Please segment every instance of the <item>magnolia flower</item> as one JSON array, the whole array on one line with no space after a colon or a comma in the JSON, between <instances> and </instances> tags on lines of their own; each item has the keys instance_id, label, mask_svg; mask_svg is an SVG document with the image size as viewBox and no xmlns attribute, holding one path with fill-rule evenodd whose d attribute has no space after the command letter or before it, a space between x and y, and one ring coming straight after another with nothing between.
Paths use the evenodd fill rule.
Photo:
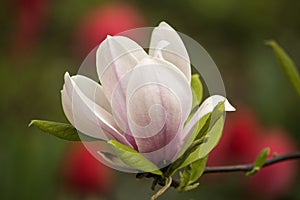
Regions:
<instances>
[{"instance_id":1,"label":"magnolia flower","mask_svg":"<svg viewBox=\"0 0 300 200\"><path fill-rule=\"evenodd\" d=\"M156 164L165 161L174 161L190 136L199 120L206 114L212 111L219 102L225 101L225 111L231 111L235 110L224 97L217 95L212 96L205 100L189 121L185 123L191 112L192 104L192 93L190 85L191 77L191 70L189 56L182 40L175 30L163 21L153 30L150 43L149 54L133 40L123 36L109 36L99 45L96 55L96 66L101 85L85 76L77 75L70 77L69 73L65 73L65 82L62 92L62 102L64 111L71 124L79 131L87 135L107 141L113 139L136 150ZM118 162L109 164L118 167L124 167L124 163Z\"/></svg>"}]
</instances>

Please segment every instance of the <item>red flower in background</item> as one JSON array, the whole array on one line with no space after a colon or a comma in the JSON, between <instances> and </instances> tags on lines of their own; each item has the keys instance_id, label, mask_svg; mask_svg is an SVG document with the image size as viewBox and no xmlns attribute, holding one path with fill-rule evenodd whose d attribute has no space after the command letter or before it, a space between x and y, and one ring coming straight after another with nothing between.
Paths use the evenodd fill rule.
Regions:
<instances>
[{"instance_id":1,"label":"red flower in background","mask_svg":"<svg viewBox=\"0 0 300 200\"><path fill-rule=\"evenodd\" d=\"M65 156L63 161L63 165L62 174L64 183L67 187L73 191L80 193L81 195L93 193L94 194L99 194L103 195L107 194L110 190L112 186L113 180L113 171L109 168L105 166L90 154L84 146L80 143L73 143L69 148Z\"/></svg>"},{"instance_id":2,"label":"red flower in background","mask_svg":"<svg viewBox=\"0 0 300 200\"><path fill-rule=\"evenodd\" d=\"M223 133L222 137L219 144L215 148L210 154L208 161L208 165L212 166L234 164L238 164L252 162L253 160L250 148L251 149L256 146L258 134L259 134L260 126L254 114L251 110L244 108L238 108L237 112L227 115Z\"/></svg>"},{"instance_id":3,"label":"red flower in background","mask_svg":"<svg viewBox=\"0 0 300 200\"><path fill-rule=\"evenodd\" d=\"M101 5L88 11L87 13L77 27L76 32L76 44L78 44L77 50L80 54L85 56L88 53L101 42L109 35L114 35L127 30L144 26L145 21L143 16L138 9L133 6L129 4L121 3L116 3L114 4Z\"/></svg>"},{"instance_id":4,"label":"red flower in background","mask_svg":"<svg viewBox=\"0 0 300 200\"><path fill-rule=\"evenodd\" d=\"M260 196L263 196L263 199L275 199L283 195L288 193L296 177L297 173L297 161L291 161L287 162L283 162L264 168L259 172L248 180L245 181L245 185L251 193L259 193ZM252 154L251 158L255 159L257 155L263 148L268 147L270 148L270 153L269 158L277 154L282 154L294 152L296 151L296 147L294 142L292 138L284 131L279 129L269 129L263 131L258 139L257 145L251 149Z\"/></svg>"},{"instance_id":5,"label":"red flower in background","mask_svg":"<svg viewBox=\"0 0 300 200\"><path fill-rule=\"evenodd\" d=\"M218 145L211 153L208 160L208 166L215 166L237 164L248 163L252 163L261 150L267 147L271 149L270 157L275 154L283 154L292 152L296 150L296 146L291 137L284 131L277 129L268 129L266 130L261 127L257 118L251 110L243 108L245 109L237 109L238 111L227 116L222 139ZM276 199L288 192L296 176L297 170L296 162L290 161L288 162L279 163L263 169L252 177L248 178L243 178L245 190L249 191L253 194L264 199Z\"/></svg>"},{"instance_id":6,"label":"red flower in background","mask_svg":"<svg viewBox=\"0 0 300 200\"><path fill-rule=\"evenodd\" d=\"M13 57L21 58L23 59L28 57L32 52L36 44L41 30L45 21L45 14L47 6L47 1L43 0L15 0L11 3L13 3L14 17L11 44L10 49L11 47L11 52Z\"/></svg>"}]
</instances>

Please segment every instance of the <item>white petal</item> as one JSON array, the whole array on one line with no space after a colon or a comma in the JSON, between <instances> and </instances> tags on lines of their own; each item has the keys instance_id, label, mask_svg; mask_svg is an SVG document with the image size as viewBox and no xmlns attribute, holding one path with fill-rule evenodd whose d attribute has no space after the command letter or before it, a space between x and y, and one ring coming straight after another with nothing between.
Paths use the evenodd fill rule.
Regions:
<instances>
[{"instance_id":1,"label":"white petal","mask_svg":"<svg viewBox=\"0 0 300 200\"><path fill-rule=\"evenodd\" d=\"M99 84L86 77L82 76L74 76L71 78L67 72L65 75L65 90L71 100L72 104L73 120L73 124L77 130L83 133L93 137L99 138L104 140L115 139L125 144L131 146L124 137L124 136L120 134L118 130L115 128L116 126L111 114L97 104L96 104L94 100L97 95L96 94L99 88Z\"/></svg>"},{"instance_id":2,"label":"white petal","mask_svg":"<svg viewBox=\"0 0 300 200\"><path fill-rule=\"evenodd\" d=\"M148 60L142 62L134 69L130 75L126 92L126 108L128 120L128 124L132 134L135 138L138 148L140 152L149 152L154 151L165 146L180 132L182 127L190 112L192 100L192 95L190 86L181 72L171 66L146 59Z\"/></svg>"},{"instance_id":3,"label":"white petal","mask_svg":"<svg viewBox=\"0 0 300 200\"><path fill-rule=\"evenodd\" d=\"M144 50L137 43L130 39L126 37L120 36L114 36L112 37L108 36L100 45L97 51L96 56L96 60L97 72L105 93L105 94L110 102L111 96L113 90L122 77L130 71L136 66L139 61L148 56Z\"/></svg>"},{"instance_id":4,"label":"white petal","mask_svg":"<svg viewBox=\"0 0 300 200\"><path fill-rule=\"evenodd\" d=\"M70 98L66 91L66 89L64 85L63 88L61 91L62 104L63 110L66 116L70 123L74 126L73 112L72 107L72 103Z\"/></svg>"},{"instance_id":5,"label":"white petal","mask_svg":"<svg viewBox=\"0 0 300 200\"><path fill-rule=\"evenodd\" d=\"M219 103L224 101L225 111L235 111L235 109L228 101L225 97L218 95L215 95L211 96L204 101L195 113L191 120L185 125L183 132L183 137L185 138L189 136L194 129L198 121L205 115L213 111L213 110L217 105Z\"/></svg>"},{"instance_id":6,"label":"white petal","mask_svg":"<svg viewBox=\"0 0 300 200\"><path fill-rule=\"evenodd\" d=\"M163 168L170 164L170 162L174 162L177 157L178 159L178 152L182 149L183 145L181 142L181 137L182 127L178 130L178 134L174 135L176 136L172 138L168 144L167 144L162 148L156 149L158 148L153 149L153 151L145 153L142 154L151 161L159 166L159 168ZM155 141L151 140L153 138L149 138L149 145L155 145ZM162 161L166 161L167 162L162 162ZM145 138L144 143L146 140Z\"/></svg>"},{"instance_id":7,"label":"white petal","mask_svg":"<svg viewBox=\"0 0 300 200\"><path fill-rule=\"evenodd\" d=\"M165 22L161 22L158 27L155 28L152 33L150 45L149 55L152 56L160 58L161 56L166 60L174 64L175 66L179 68L186 77L186 78L190 83L191 75L191 69L189 56L184 44L177 32L170 26L166 23Z\"/></svg>"},{"instance_id":8,"label":"white petal","mask_svg":"<svg viewBox=\"0 0 300 200\"><path fill-rule=\"evenodd\" d=\"M98 105L103 108L108 112L111 113L111 106L109 102L105 96L102 88L101 85L91 79L81 75L75 75L77 76L72 76L72 78L78 87L79 90L82 91L85 96Z\"/></svg>"}]
</instances>

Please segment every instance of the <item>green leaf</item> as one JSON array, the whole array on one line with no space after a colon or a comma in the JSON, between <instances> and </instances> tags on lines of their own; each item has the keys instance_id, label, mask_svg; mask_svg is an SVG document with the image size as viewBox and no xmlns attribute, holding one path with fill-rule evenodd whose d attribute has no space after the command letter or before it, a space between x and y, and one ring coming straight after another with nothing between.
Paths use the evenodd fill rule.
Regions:
<instances>
[{"instance_id":1,"label":"green leaf","mask_svg":"<svg viewBox=\"0 0 300 200\"><path fill-rule=\"evenodd\" d=\"M220 102L214 109L211 113L209 113L200 119L198 123L198 127L196 126L195 130L194 130L182 151L180 152L179 157L175 162L171 164L171 165L165 173L166 176L171 176L176 173L179 169L183 168L196 161L207 156L210 151L216 146L222 134L223 126L224 122L223 117L225 110L224 102Z\"/></svg>"},{"instance_id":2,"label":"green leaf","mask_svg":"<svg viewBox=\"0 0 300 200\"><path fill-rule=\"evenodd\" d=\"M150 172L153 174L160 175L164 174L158 169L158 167L146 158L140 153L133 149L123 144L122 144L115 140L111 140L107 142L110 144L112 148L119 158L126 164L136 169L140 170L144 172Z\"/></svg>"},{"instance_id":3,"label":"green leaf","mask_svg":"<svg viewBox=\"0 0 300 200\"><path fill-rule=\"evenodd\" d=\"M68 124L50 121L40 120L32 120L28 126L32 126L33 125L35 126L44 132L55 136L61 139L67 140L70 141L91 141L100 140L86 135L80 134L72 125Z\"/></svg>"},{"instance_id":4,"label":"green leaf","mask_svg":"<svg viewBox=\"0 0 300 200\"><path fill-rule=\"evenodd\" d=\"M181 171L179 172L180 180L180 184L177 189L177 190L181 192L185 191L184 189L186 185L187 187L189 180L189 178L190 174L188 170L183 170L185 171Z\"/></svg>"},{"instance_id":5,"label":"green leaf","mask_svg":"<svg viewBox=\"0 0 300 200\"><path fill-rule=\"evenodd\" d=\"M217 145L221 137L223 128L224 121L223 116L222 116L208 132L205 137L207 137L207 142L204 143L198 147L195 151L190 154L182 164L180 167L184 167L197 160L203 158L208 155L213 148Z\"/></svg>"},{"instance_id":6,"label":"green leaf","mask_svg":"<svg viewBox=\"0 0 300 200\"><path fill-rule=\"evenodd\" d=\"M207 156L194 162L189 165L190 171L191 171L190 176L189 184L190 184L198 180L202 175L205 169L206 164L207 160L207 157L209 156Z\"/></svg>"},{"instance_id":7,"label":"green leaf","mask_svg":"<svg viewBox=\"0 0 300 200\"><path fill-rule=\"evenodd\" d=\"M270 152L270 149L268 148L266 148L262 150L258 155L254 163L252 170L246 173L246 176L251 176L258 172L263 166L267 160L268 156Z\"/></svg>"},{"instance_id":8,"label":"green leaf","mask_svg":"<svg viewBox=\"0 0 300 200\"><path fill-rule=\"evenodd\" d=\"M192 163L185 168L183 172L180 172L180 184L178 188L176 189L179 191L187 191L195 188L198 187L199 183L195 183L201 176L203 173L206 165L207 159L207 155L206 157L198 160Z\"/></svg>"},{"instance_id":9,"label":"green leaf","mask_svg":"<svg viewBox=\"0 0 300 200\"><path fill-rule=\"evenodd\" d=\"M189 155L181 165L180 168L182 168L194 162L199 159L203 158L208 155L213 148L217 145L222 135L224 120L223 113L224 115L225 109L224 102L220 102L214 109L207 120L205 122L200 131L196 137L195 140L199 140L199 138L207 138L207 141L199 146L196 150Z\"/></svg>"},{"instance_id":10,"label":"green leaf","mask_svg":"<svg viewBox=\"0 0 300 200\"><path fill-rule=\"evenodd\" d=\"M180 191L189 191L194 189L198 187L199 185L199 183L195 183L184 187L182 190L177 190Z\"/></svg>"},{"instance_id":11,"label":"green leaf","mask_svg":"<svg viewBox=\"0 0 300 200\"><path fill-rule=\"evenodd\" d=\"M190 175L188 171L184 171L179 173L180 179L180 184L177 188L178 193L179 192L183 192L195 189L196 188L199 186L199 183L188 184L189 180L189 177Z\"/></svg>"},{"instance_id":12,"label":"green leaf","mask_svg":"<svg viewBox=\"0 0 300 200\"><path fill-rule=\"evenodd\" d=\"M184 153L181 157L180 157L174 162L170 165L164 174L166 177L173 176L179 169L183 168L182 163L184 163L189 156L191 154L202 144L206 142L208 140L205 138L201 138L203 139L195 140L192 144Z\"/></svg>"},{"instance_id":13,"label":"green leaf","mask_svg":"<svg viewBox=\"0 0 300 200\"><path fill-rule=\"evenodd\" d=\"M191 78L191 86L193 97L192 109L194 108L201 103L203 94L203 87L198 74L193 74Z\"/></svg>"},{"instance_id":14,"label":"green leaf","mask_svg":"<svg viewBox=\"0 0 300 200\"><path fill-rule=\"evenodd\" d=\"M199 120L192 133L185 145L183 149L181 151L179 155L179 157L183 155L183 154L193 142L194 141L198 139L199 139L203 138L198 136L200 135L204 135L204 133L206 133L209 126L211 113L209 113L205 115Z\"/></svg>"},{"instance_id":15,"label":"green leaf","mask_svg":"<svg viewBox=\"0 0 300 200\"><path fill-rule=\"evenodd\" d=\"M276 42L276 41L271 40L266 42L267 45L271 46L279 62L281 67L285 73L285 74L289 80L291 82L298 93L300 96L300 78L298 70L293 61L288 55Z\"/></svg>"},{"instance_id":16,"label":"green leaf","mask_svg":"<svg viewBox=\"0 0 300 200\"><path fill-rule=\"evenodd\" d=\"M201 138L205 136L210 129L214 126L217 121L218 120L222 117L223 117L225 111L225 107L224 102L221 102L217 104L217 105L214 109L209 115L207 118L208 118L203 126L202 126L200 130L198 126L198 129L199 131L195 139L196 140ZM202 117L205 118L205 117L206 116Z\"/></svg>"}]
</instances>

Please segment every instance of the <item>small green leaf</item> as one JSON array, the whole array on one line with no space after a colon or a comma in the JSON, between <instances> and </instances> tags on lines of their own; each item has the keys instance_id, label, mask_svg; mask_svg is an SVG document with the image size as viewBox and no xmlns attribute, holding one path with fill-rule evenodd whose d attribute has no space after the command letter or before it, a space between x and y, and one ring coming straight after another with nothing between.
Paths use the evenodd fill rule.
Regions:
<instances>
[{"instance_id":1,"label":"small green leaf","mask_svg":"<svg viewBox=\"0 0 300 200\"><path fill-rule=\"evenodd\" d=\"M205 169L206 164L207 160L207 156L194 162L189 165L191 171L189 183L190 184L198 180L202 175Z\"/></svg>"},{"instance_id":2,"label":"small green leaf","mask_svg":"<svg viewBox=\"0 0 300 200\"><path fill-rule=\"evenodd\" d=\"M185 171L181 171L179 172L180 180L180 184L177 189L177 190L181 192L184 191L184 187L188 185L190 173L188 170L183 170Z\"/></svg>"},{"instance_id":3,"label":"small green leaf","mask_svg":"<svg viewBox=\"0 0 300 200\"><path fill-rule=\"evenodd\" d=\"M279 62L281 67L285 73L285 74L289 80L293 85L300 96L300 78L298 70L293 61L288 55L276 42L277 41L269 40L271 41L267 41L266 44L272 47L275 54Z\"/></svg>"},{"instance_id":4,"label":"small green leaf","mask_svg":"<svg viewBox=\"0 0 300 200\"><path fill-rule=\"evenodd\" d=\"M133 149L123 144L122 144L115 140L111 140L107 142L110 144L112 148L119 158L126 164L136 169L140 170L144 172L151 172L152 174L161 175L162 175L162 173L155 164L154 164L146 158L140 153Z\"/></svg>"},{"instance_id":5,"label":"small green leaf","mask_svg":"<svg viewBox=\"0 0 300 200\"><path fill-rule=\"evenodd\" d=\"M201 133L206 133L209 126L210 121L210 117L211 113L207 113L209 114L204 115L198 122L189 138L184 147L181 151L179 155L179 157L183 155L183 154L193 142L194 141L201 138L201 137L198 136L203 134Z\"/></svg>"},{"instance_id":6,"label":"small green leaf","mask_svg":"<svg viewBox=\"0 0 300 200\"><path fill-rule=\"evenodd\" d=\"M212 113L208 116L204 124L204 126L202 121L201 129L195 139L195 140L199 140L199 138L207 138L207 142L206 142L202 144L193 152L189 155L181 165L180 168L182 168L194 162L199 159L203 158L208 155L213 148L217 145L222 135L224 120L223 113L224 115L225 109L224 102L220 102L214 109Z\"/></svg>"},{"instance_id":7,"label":"small green leaf","mask_svg":"<svg viewBox=\"0 0 300 200\"><path fill-rule=\"evenodd\" d=\"M81 134L75 129L72 125L63 123L49 121L41 120L32 120L28 126L34 125L35 126L44 132L55 136L61 139L67 140L70 141L90 141L101 140Z\"/></svg>"},{"instance_id":8,"label":"small green leaf","mask_svg":"<svg viewBox=\"0 0 300 200\"><path fill-rule=\"evenodd\" d=\"M224 102L221 102L217 104L217 105L214 109L209 115L209 117L206 121L204 125L203 125L200 130L198 126L198 130L199 130L197 137L194 139L196 140L201 138L205 136L210 129L214 126L217 121L218 120L222 117L223 117L225 111L225 107ZM203 119L205 117L204 115Z\"/></svg>"},{"instance_id":9,"label":"small green leaf","mask_svg":"<svg viewBox=\"0 0 300 200\"><path fill-rule=\"evenodd\" d=\"M263 166L267 160L268 156L270 152L270 149L268 148L266 148L262 150L258 155L253 165L253 166L252 170L246 173L246 176L251 176L258 172Z\"/></svg>"},{"instance_id":10,"label":"small green leaf","mask_svg":"<svg viewBox=\"0 0 300 200\"><path fill-rule=\"evenodd\" d=\"M216 146L222 134L223 126L223 121L224 123L223 116L225 109L224 102L220 102L214 109L211 113L209 113L200 119L195 129L191 135L185 146L181 151L178 158L168 169L165 173L166 176L171 176L176 173L179 169L183 168L196 161L207 156L210 151Z\"/></svg>"},{"instance_id":11,"label":"small green leaf","mask_svg":"<svg viewBox=\"0 0 300 200\"><path fill-rule=\"evenodd\" d=\"M190 184L189 185L190 172L188 170L184 170L184 171L179 173L180 179L180 184L177 188L177 191L182 192L184 192L195 188L198 187L199 183L197 184L198 183L194 183L198 185ZM194 185L194 187L189 187L190 185Z\"/></svg>"},{"instance_id":12,"label":"small green leaf","mask_svg":"<svg viewBox=\"0 0 300 200\"><path fill-rule=\"evenodd\" d=\"M217 145L220 139L222 134L224 121L223 117L223 115L207 133L205 137L207 137L207 142L204 143L198 147L195 151L190 154L182 164L180 167L180 168L184 167L197 160L203 158L208 155L213 148Z\"/></svg>"},{"instance_id":13,"label":"small green leaf","mask_svg":"<svg viewBox=\"0 0 300 200\"><path fill-rule=\"evenodd\" d=\"M170 165L164 174L164 175L168 177L168 176L172 176L180 169L186 166L182 166L186 161L186 160L189 156L191 154L196 150L197 150L199 146L207 141L207 138L201 138L203 139L196 140L192 143L190 147L186 150L182 156L180 157L174 162Z\"/></svg>"},{"instance_id":14,"label":"small green leaf","mask_svg":"<svg viewBox=\"0 0 300 200\"><path fill-rule=\"evenodd\" d=\"M195 183L201 176L203 173L206 165L207 157L200 159L192 163L185 168L183 172L180 172L180 184L178 188L176 189L179 191L187 191L196 188L199 184L200 183Z\"/></svg>"},{"instance_id":15,"label":"small green leaf","mask_svg":"<svg viewBox=\"0 0 300 200\"><path fill-rule=\"evenodd\" d=\"M184 187L182 191L189 191L194 189L198 187L199 185L199 183L195 183Z\"/></svg>"},{"instance_id":16,"label":"small green leaf","mask_svg":"<svg viewBox=\"0 0 300 200\"><path fill-rule=\"evenodd\" d=\"M191 86L193 97L192 109L194 108L201 103L203 94L203 87L198 74L193 74L191 78Z\"/></svg>"}]
</instances>

